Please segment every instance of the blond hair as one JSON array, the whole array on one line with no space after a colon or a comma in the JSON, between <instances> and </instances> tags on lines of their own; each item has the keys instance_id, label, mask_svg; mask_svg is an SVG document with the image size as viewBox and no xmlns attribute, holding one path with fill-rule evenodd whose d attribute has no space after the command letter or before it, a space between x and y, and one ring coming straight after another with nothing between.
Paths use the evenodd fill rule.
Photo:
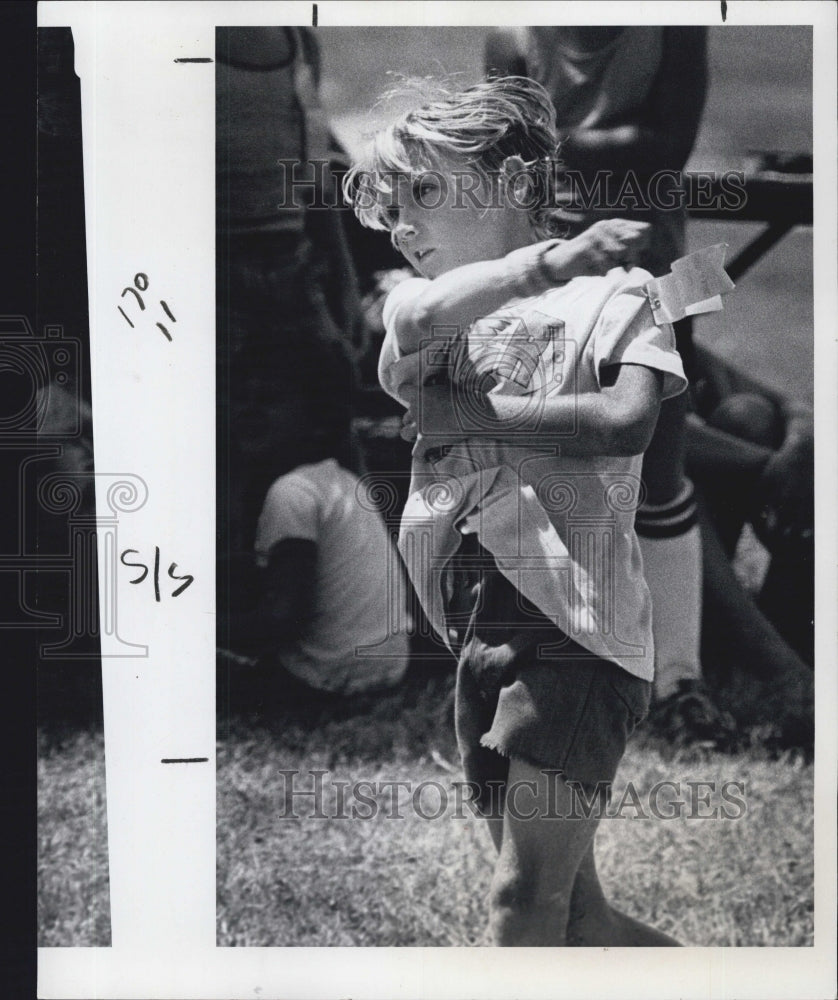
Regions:
<instances>
[{"instance_id":1,"label":"blond hair","mask_svg":"<svg viewBox=\"0 0 838 1000\"><path fill-rule=\"evenodd\" d=\"M392 232L394 225L395 185L397 176L412 177L434 169L434 156L448 156L489 176L500 174L507 157L521 157L528 182L527 209L535 229L543 235L556 235L555 196L559 170L559 144L555 126L555 109L544 87L525 76L492 79L453 93L438 85L439 97L401 115L396 121L376 134L366 154L350 169L343 181L344 197L362 223L369 228ZM405 86L387 96L397 98L409 91Z\"/></svg>"}]
</instances>

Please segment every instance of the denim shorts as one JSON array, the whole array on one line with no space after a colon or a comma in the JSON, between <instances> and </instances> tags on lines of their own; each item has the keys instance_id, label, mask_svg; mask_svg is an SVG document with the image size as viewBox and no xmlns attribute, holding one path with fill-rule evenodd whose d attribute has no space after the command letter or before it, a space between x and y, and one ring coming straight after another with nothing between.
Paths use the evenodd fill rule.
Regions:
<instances>
[{"instance_id":1,"label":"denim shorts","mask_svg":"<svg viewBox=\"0 0 838 1000\"><path fill-rule=\"evenodd\" d=\"M487 812L495 789L505 782L511 756L540 767L563 772L564 778L588 788L612 781L632 731L648 712L652 685L610 661L597 657L568 637L520 595L495 566L491 556L467 535L467 569L456 558L448 580L447 607L452 638L459 655L456 686L456 729L466 780L478 785L477 805ZM475 569L474 554L478 549L484 565Z\"/></svg>"}]
</instances>

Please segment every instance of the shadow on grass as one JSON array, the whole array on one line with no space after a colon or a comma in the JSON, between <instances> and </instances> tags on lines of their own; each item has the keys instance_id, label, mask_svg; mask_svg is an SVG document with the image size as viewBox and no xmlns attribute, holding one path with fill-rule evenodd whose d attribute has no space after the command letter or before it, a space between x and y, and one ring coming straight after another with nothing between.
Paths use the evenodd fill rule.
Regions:
<instances>
[{"instance_id":1,"label":"shadow on grass","mask_svg":"<svg viewBox=\"0 0 838 1000\"><path fill-rule=\"evenodd\" d=\"M220 661L217 672L218 739L222 740L246 737L256 729L291 750L310 745L313 735L335 760L350 756L357 761L379 761L401 751L420 756L424 749L438 751L448 758L457 755L454 728L454 664L452 659L438 660L417 656L412 659L404 679L396 688L382 692L351 696L316 695L275 683L268 670L248 670Z\"/></svg>"}]
</instances>

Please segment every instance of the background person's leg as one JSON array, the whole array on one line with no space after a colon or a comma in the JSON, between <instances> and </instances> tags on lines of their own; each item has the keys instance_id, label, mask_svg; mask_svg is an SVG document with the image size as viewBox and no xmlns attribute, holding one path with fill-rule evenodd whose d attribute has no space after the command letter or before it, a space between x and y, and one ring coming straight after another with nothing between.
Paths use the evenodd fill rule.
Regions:
<instances>
[{"instance_id":1,"label":"background person's leg","mask_svg":"<svg viewBox=\"0 0 838 1000\"><path fill-rule=\"evenodd\" d=\"M708 680L723 693L724 700L741 724L754 725L768 722L778 728L781 741L788 745L807 746L812 744L814 721L814 673L784 640L744 591L718 538L709 515L700 506L704 559L704 627L702 635L702 658L707 667Z\"/></svg>"},{"instance_id":2,"label":"background person's leg","mask_svg":"<svg viewBox=\"0 0 838 1000\"><path fill-rule=\"evenodd\" d=\"M706 424L698 418L688 421L689 467L726 554L733 558L743 525L761 506L762 475L766 465L785 436L785 428L778 407L770 400L756 393L736 393L727 397L708 415ZM785 640L811 667L813 663L814 553L813 529L806 532L790 532L769 544L771 563L757 600L758 607ZM797 484L800 494L805 495L806 483Z\"/></svg>"},{"instance_id":3,"label":"background person's leg","mask_svg":"<svg viewBox=\"0 0 838 1000\"><path fill-rule=\"evenodd\" d=\"M767 617L783 638L811 668L814 664L814 606L815 592L814 537L799 540L796 546L774 553L757 600L758 609Z\"/></svg>"},{"instance_id":4,"label":"background person's leg","mask_svg":"<svg viewBox=\"0 0 838 1000\"><path fill-rule=\"evenodd\" d=\"M645 499L637 513L636 527L644 563L644 570L653 605L653 630L656 654L655 696L659 701L674 693L681 681L699 681L702 675L700 655L701 595L702 568L700 532L698 528L692 485L684 474L685 440L685 418L688 406L686 393L664 402L652 441L644 457L642 476L646 492Z\"/></svg>"}]
</instances>

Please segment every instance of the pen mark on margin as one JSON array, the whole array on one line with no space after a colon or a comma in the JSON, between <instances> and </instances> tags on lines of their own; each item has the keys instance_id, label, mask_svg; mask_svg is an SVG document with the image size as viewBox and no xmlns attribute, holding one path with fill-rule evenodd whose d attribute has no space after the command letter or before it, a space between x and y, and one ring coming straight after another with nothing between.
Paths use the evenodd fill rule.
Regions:
<instances>
[{"instance_id":1,"label":"pen mark on margin","mask_svg":"<svg viewBox=\"0 0 838 1000\"><path fill-rule=\"evenodd\" d=\"M208 762L209 758L205 757L197 757L193 758L165 758L161 759L161 763L165 764L184 763L195 763Z\"/></svg>"},{"instance_id":2,"label":"pen mark on margin","mask_svg":"<svg viewBox=\"0 0 838 1000\"><path fill-rule=\"evenodd\" d=\"M318 24L318 4L313 2L312 9L312 26L317 28Z\"/></svg>"},{"instance_id":3,"label":"pen mark on margin","mask_svg":"<svg viewBox=\"0 0 838 1000\"><path fill-rule=\"evenodd\" d=\"M209 57L184 57L182 58L175 58L174 63L212 63L213 59Z\"/></svg>"},{"instance_id":4,"label":"pen mark on margin","mask_svg":"<svg viewBox=\"0 0 838 1000\"><path fill-rule=\"evenodd\" d=\"M721 13L722 21L726 23L727 9L727 4L726 0L721 0Z\"/></svg>"}]
</instances>

